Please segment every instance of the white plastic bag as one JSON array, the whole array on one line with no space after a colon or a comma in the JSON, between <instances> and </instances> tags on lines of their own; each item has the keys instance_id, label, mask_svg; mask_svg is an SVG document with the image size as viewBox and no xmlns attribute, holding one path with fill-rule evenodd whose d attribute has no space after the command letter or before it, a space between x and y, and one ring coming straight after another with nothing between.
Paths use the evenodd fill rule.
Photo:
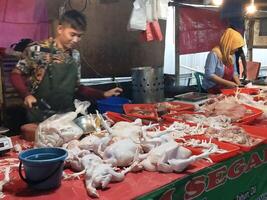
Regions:
<instances>
[{"instance_id":1,"label":"white plastic bag","mask_svg":"<svg viewBox=\"0 0 267 200\"><path fill-rule=\"evenodd\" d=\"M35 136L35 146L38 147L59 147L63 145L63 144L75 139L79 139L83 133L83 130L72 121L77 117L79 113L86 115L87 113L87 109L90 105L90 102L86 101L81 102L81 101L75 99L74 103L75 105L76 111L66 113L62 114L56 114L47 119L38 125Z\"/></svg>"},{"instance_id":2,"label":"white plastic bag","mask_svg":"<svg viewBox=\"0 0 267 200\"><path fill-rule=\"evenodd\" d=\"M154 20L158 20L157 5L157 4L156 0L147 0L146 3L145 7L146 11L146 21L149 22L153 22Z\"/></svg>"},{"instance_id":3,"label":"white plastic bag","mask_svg":"<svg viewBox=\"0 0 267 200\"><path fill-rule=\"evenodd\" d=\"M170 0L157 0L157 15L159 19L167 20L168 14L168 2L169 4Z\"/></svg>"},{"instance_id":4,"label":"white plastic bag","mask_svg":"<svg viewBox=\"0 0 267 200\"><path fill-rule=\"evenodd\" d=\"M131 15L128 25L128 30L146 30L146 11L145 4L146 0L134 0L136 1L132 4L134 5Z\"/></svg>"}]
</instances>

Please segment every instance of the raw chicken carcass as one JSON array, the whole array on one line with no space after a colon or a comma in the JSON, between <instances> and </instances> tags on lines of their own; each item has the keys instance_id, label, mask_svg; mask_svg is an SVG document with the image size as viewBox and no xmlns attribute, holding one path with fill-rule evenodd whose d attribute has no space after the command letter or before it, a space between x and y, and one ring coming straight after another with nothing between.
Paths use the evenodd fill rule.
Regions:
<instances>
[{"instance_id":1,"label":"raw chicken carcass","mask_svg":"<svg viewBox=\"0 0 267 200\"><path fill-rule=\"evenodd\" d=\"M159 171L167 173L174 172L180 172L184 170L189 165L194 162L198 159L205 158L207 158L209 154L213 153L216 150L210 150L196 156L196 155L191 156L191 151L187 149L184 147L180 146L175 142L167 142L169 143L164 143L161 145L153 149L146 155L141 155L141 157L145 156L146 157L139 165L143 166L145 170L150 171Z\"/></svg>"},{"instance_id":2,"label":"raw chicken carcass","mask_svg":"<svg viewBox=\"0 0 267 200\"><path fill-rule=\"evenodd\" d=\"M112 137L118 139L130 138L131 139L134 141L138 142L140 138L141 130L142 123L140 119L138 119L134 122L128 122L122 121L115 124L114 125L111 129Z\"/></svg>"},{"instance_id":3,"label":"raw chicken carcass","mask_svg":"<svg viewBox=\"0 0 267 200\"><path fill-rule=\"evenodd\" d=\"M99 152L105 151L104 150L111 141L112 137L110 136L100 137L90 134L92 135L87 136L80 141L78 146L82 149L87 150L93 151L94 153L99 154Z\"/></svg>"},{"instance_id":4,"label":"raw chicken carcass","mask_svg":"<svg viewBox=\"0 0 267 200\"><path fill-rule=\"evenodd\" d=\"M87 191L90 196L95 197L99 197L99 195L96 189L99 188L106 188L109 183L112 182L118 182L123 180L125 176L125 174L131 169L127 169L121 172L116 172L112 167L110 164L105 164L101 158L93 154L88 154L82 158L82 164L84 167L86 172L85 173L85 182Z\"/></svg>"},{"instance_id":5,"label":"raw chicken carcass","mask_svg":"<svg viewBox=\"0 0 267 200\"><path fill-rule=\"evenodd\" d=\"M140 155L140 159L144 159L139 165L143 166L145 170L150 171L159 171L158 167L165 164L163 162L167 157L167 160L172 159L185 159L189 157L192 154L191 151L183 147L178 145L175 141L171 141L171 142L164 143L157 147L153 148L150 152L146 154ZM171 169L167 170L168 167L166 166L164 171L167 172L165 171L171 172ZM162 167L159 168L162 169Z\"/></svg>"},{"instance_id":6,"label":"raw chicken carcass","mask_svg":"<svg viewBox=\"0 0 267 200\"><path fill-rule=\"evenodd\" d=\"M112 164L112 166L120 167L124 167L129 166L132 164L133 164L134 159L141 150L140 145L139 145L135 143L130 139L122 139L108 146L105 150L103 154L103 158L106 163L108 163Z\"/></svg>"},{"instance_id":7,"label":"raw chicken carcass","mask_svg":"<svg viewBox=\"0 0 267 200\"><path fill-rule=\"evenodd\" d=\"M90 154L90 151L86 150L81 150L79 147L79 141L77 140L73 140L68 143L64 144L63 147L64 148L67 150L68 154L68 156L66 160L66 164L67 166L69 165L72 170L77 171L82 171L84 169L82 165L82 159L85 155Z\"/></svg>"},{"instance_id":8,"label":"raw chicken carcass","mask_svg":"<svg viewBox=\"0 0 267 200\"><path fill-rule=\"evenodd\" d=\"M235 97L231 96L232 97L226 97L222 99L221 100L222 97L219 98L214 100L215 102L211 104L200 107L200 108L205 114L209 116L213 116L224 115L231 118L232 120L232 122L240 120L243 116L244 117L247 112L249 112L244 105L240 104Z\"/></svg>"}]
</instances>

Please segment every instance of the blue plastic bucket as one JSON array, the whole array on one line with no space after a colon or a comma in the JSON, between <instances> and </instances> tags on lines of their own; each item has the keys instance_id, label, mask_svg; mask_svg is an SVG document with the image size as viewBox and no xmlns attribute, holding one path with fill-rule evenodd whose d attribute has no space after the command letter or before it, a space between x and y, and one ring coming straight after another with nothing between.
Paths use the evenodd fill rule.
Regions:
<instances>
[{"instance_id":1,"label":"blue plastic bucket","mask_svg":"<svg viewBox=\"0 0 267 200\"><path fill-rule=\"evenodd\" d=\"M97 106L100 113L104 113L108 111L116 112L119 113L123 113L123 104L130 103L131 101L129 99L120 97L108 97L110 98L99 100L97 102Z\"/></svg>"},{"instance_id":2,"label":"blue plastic bucket","mask_svg":"<svg viewBox=\"0 0 267 200\"><path fill-rule=\"evenodd\" d=\"M41 148L25 150L19 154L20 163L19 168L19 174L22 179L31 187L37 189L44 190L56 188L60 186L64 164L64 162L68 154L66 150L59 148L47 147L49 148ZM24 168L25 177L23 176L22 171L22 164Z\"/></svg>"}]
</instances>

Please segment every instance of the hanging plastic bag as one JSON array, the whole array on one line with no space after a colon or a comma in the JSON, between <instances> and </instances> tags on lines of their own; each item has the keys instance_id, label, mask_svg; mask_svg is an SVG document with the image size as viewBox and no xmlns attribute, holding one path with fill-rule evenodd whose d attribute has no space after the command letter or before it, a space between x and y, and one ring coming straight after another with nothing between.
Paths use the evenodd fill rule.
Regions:
<instances>
[{"instance_id":1,"label":"hanging plastic bag","mask_svg":"<svg viewBox=\"0 0 267 200\"><path fill-rule=\"evenodd\" d=\"M83 101L83 102L76 99L75 100L74 102L76 110L74 111L62 114L56 114L47 119L38 125L38 127L35 134L35 146L38 147L59 147L68 142L75 139L79 139L83 133L83 130L77 125L72 121L77 117L77 115L80 113L84 115L88 114L87 113L87 109L90 105L90 101Z\"/></svg>"},{"instance_id":2,"label":"hanging plastic bag","mask_svg":"<svg viewBox=\"0 0 267 200\"><path fill-rule=\"evenodd\" d=\"M133 4L134 6L131 15L128 25L128 30L146 30L146 13L145 4L145 0L136 0Z\"/></svg>"},{"instance_id":3,"label":"hanging plastic bag","mask_svg":"<svg viewBox=\"0 0 267 200\"><path fill-rule=\"evenodd\" d=\"M163 37L160 26L158 20L156 20L152 22L151 21L150 26L151 30L153 35L153 37L155 40L162 41Z\"/></svg>"},{"instance_id":4,"label":"hanging plastic bag","mask_svg":"<svg viewBox=\"0 0 267 200\"><path fill-rule=\"evenodd\" d=\"M143 40L148 42L151 41L155 40L162 41L163 37L159 23L156 19L155 21L151 22L148 22L147 25L146 31L144 31L142 32L142 36Z\"/></svg>"},{"instance_id":5,"label":"hanging plastic bag","mask_svg":"<svg viewBox=\"0 0 267 200\"><path fill-rule=\"evenodd\" d=\"M142 39L147 42L152 41L154 40L153 33L150 25L151 23L152 22L147 22L146 29L146 30L141 33Z\"/></svg>"},{"instance_id":6,"label":"hanging plastic bag","mask_svg":"<svg viewBox=\"0 0 267 200\"><path fill-rule=\"evenodd\" d=\"M167 20L168 14L168 2L169 4L170 0L155 0L157 1L156 5L157 3L156 9L157 7L157 13L158 19L160 19Z\"/></svg>"}]
</instances>

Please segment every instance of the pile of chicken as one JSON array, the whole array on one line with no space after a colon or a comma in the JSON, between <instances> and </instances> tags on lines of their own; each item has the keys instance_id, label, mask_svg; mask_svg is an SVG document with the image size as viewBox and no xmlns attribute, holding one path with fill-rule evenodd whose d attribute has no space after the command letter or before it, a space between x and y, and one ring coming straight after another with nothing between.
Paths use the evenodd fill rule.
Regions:
<instances>
[{"instance_id":1,"label":"pile of chicken","mask_svg":"<svg viewBox=\"0 0 267 200\"><path fill-rule=\"evenodd\" d=\"M225 116L230 118L232 122L238 122L245 116L253 113L252 111L248 109L243 105L241 103L238 99L233 96L228 97L224 96L219 96L219 98L214 98L212 99L199 109L203 112L208 116L221 116L219 115Z\"/></svg>"},{"instance_id":2,"label":"pile of chicken","mask_svg":"<svg viewBox=\"0 0 267 200\"><path fill-rule=\"evenodd\" d=\"M96 188L106 188L110 182L116 182L124 180L126 173L143 170L151 171L170 172L180 172L186 169L188 165L201 158L206 158L212 153L220 151L216 146L206 143L203 145L211 147L199 155L192 155L191 151L176 142L177 139L187 135L202 134L206 133L209 137L216 138L229 142L250 146L255 144L260 141L254 140L241 130L234 127L230 127L229 123L238 121L250 112L234 97L221 97L200 108L201 111L208 115L209 122L214 118L217 124L216 127L206 128L203 126L209 124L202 123L195 126L190 126L184 123L175 122L167 127L160 128L158 124L142 125L142 121L138 119L134 122L122 122L113 123L109 120L105 120L99 113L96 118L89 121L94 123L95 132L94 132L80 140L80 130L76 128L65 128L55 126L55 123L49 122L50 126L44 123L39 129L36 146L61 146L68 150L68 157L66 163L71 169L77 172L76 175L85 174L84 178L89 196L100 197ZM68 122L69 126L73 127L72 122ZM72 119L73 115L67 119ZM71 175L66 175L66 177L71 177ZM199 145L194 142L193 145Z\"/></svg>"},{"instance_id":3,"label":"pile of chicken","mask_svg":"<svg viewBox=\"0 0 267 200\"><path fill-rule=\"evenodd\" d=\"M221 141L228 142L240 145L248 146L254 146L262 142L262 139L252 137L249 135L247 133L243 128L236 126L230 126L230 127L223 129L215 129L210 127L206 129L205 135L208 137L217 139L217 140Z\"/></svg>"},{"instance_id":4,"label":"pile of chicken","mask_svg":"<svg viewBox=\"0 0 267 200\"><path fill-rule=\"evenodd\" d=\"M219 129L228 127L231 123L231 118L224 115L212 116L208 117L201 113L198 113L190 114L185 113L183 114L174 115L173 118L183 121L192 123L201 124L204 126L207 126Z\"/></svg>"},{"instance_id":5,"label":"pile of chicken","mask_svg":"<svg viewBox=\"0 0 267 200\"><path fill-rule=\"evenodd\" d=\"M201 126L190 127L186 124L176 122L160 131L159 124L151 124L144 127L139 119L132 123L123 121L118 122L111 126L109 122L103 119L102 115L97 115L101 122L102 131L95 132L87 136L80 140L77 140L75 134L73 139L61 146L68 150L68 157L66 163L71 169L77 172L76 175L85 174L85 178L86 188L90 196L99 197L97 188L106 188L109 183L121 181L124 179L126 173L133 171L148 170L146 171L175 172L180 172L186 169L188 165L199 159L208 157L209 154L213 153L215 149L210 149L199 155L192 155L191 151L177 143L174 139L190 134L203 134L206 129ZM75 176L75 175L65 175L69 178ZM48 144L58 144L53 141Z\"/></svg>"}]
</instances>

